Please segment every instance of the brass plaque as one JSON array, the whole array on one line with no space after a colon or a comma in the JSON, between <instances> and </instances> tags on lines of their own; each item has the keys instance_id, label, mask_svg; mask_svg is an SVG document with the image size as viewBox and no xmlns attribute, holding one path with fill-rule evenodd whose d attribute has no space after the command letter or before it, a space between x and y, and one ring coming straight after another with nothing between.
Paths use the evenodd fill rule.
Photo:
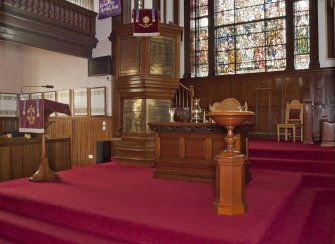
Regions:
<instances>
[{"instance_id":1,"label":"brass plaque","mask_svg":"<svg viewBox=\"0 0 335 244\"><path fill-rule=\"evenodd\" d=\"M140 72L140 38L134 37L127 37L129 38L124 38L120 40L120 76L132 75L137 74Z\"/></svg>"},{"instance_id":2,"label":"brass plaque","mask_svg":"<svg viewBox=\"0 0 335 244\"><path fill-rule=\"evenodd\" d=\"M148 125L149 122L168 122L170 117L169 116L168 108L172 107L171 106L171 100L146 99L125 99L123 105L123 132L130 133L148 133L152 131Z\"/></svg>"},{"instance_id":3,"label":"brass plaque","mask_svg":"<svg viewBox=\"0 0 335 244\"><path fill-rule=\"evenodd\" d=\"M176 39L171 37L161 36L156 37L151 37L150 42L150 74L155 75L172 76L172 77L176 76Z\"/></svg>"},{"instance_id":4,"label":"brass plaque","mask_svg":"<svg viewBox=\"0 0 335 244\"><path fill-rule=\"evenodd\" d=\"M126 99L125 101L124 99L123 110L123 132L134 133L145 133L146 129L145 130L146 125L145 108L145 99Z\"/></svg>"}]
</instances>

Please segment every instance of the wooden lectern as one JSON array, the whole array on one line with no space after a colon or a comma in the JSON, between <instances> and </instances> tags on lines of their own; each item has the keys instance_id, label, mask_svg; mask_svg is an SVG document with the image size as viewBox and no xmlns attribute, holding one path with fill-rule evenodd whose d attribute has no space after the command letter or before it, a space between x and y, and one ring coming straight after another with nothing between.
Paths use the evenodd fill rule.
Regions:
<instances>
[{"instance_id":1,"label":"wooden lectern","mask_svg":"<svg viewBox=\"0 0 335 244\"><path fill-rule=\"evenodd\" d=\"M42 135L41 162L39 168L33 176L28 179L33 182L46 181L52 181L58 178L57 174L49 168L49 164L46 155L46 144L45 131L49 124L48 119L50 115L54 112L63 113L69 115L71 115L68 105L44 99L33 99L29 100L20 100L19 105L19 131L27 133L41 133Z\"/></svg>"}]
</instances>

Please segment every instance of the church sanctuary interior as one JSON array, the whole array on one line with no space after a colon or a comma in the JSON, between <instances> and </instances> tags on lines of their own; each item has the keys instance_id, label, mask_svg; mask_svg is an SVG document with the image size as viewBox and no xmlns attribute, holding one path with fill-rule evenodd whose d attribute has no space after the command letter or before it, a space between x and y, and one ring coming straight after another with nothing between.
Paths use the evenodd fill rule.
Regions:
<instances>
[{"instance_id":1,"label":"church sanctuary interior","mask_svg":"<svg viewBox=\"0 0 335 244\"><path fill-rule=\"evenodd\" d=\"M0 243L55 244L117 243L156 244L335 244L335 0L67 0L0 0Z\"/></svg>"}]
</instances>

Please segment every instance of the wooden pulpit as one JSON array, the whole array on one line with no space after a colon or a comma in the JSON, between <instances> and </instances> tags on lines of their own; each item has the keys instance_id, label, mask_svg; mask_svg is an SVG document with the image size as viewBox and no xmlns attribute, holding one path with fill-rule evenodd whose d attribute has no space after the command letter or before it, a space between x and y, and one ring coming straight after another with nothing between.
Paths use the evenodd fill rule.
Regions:
<instances>
[{"instance_id":1,"label":"wooden pulpit","mask_svg":"<svg viewBox=\"0 0 335 244\"><path fill-rule=\"evenodd\" d=\"M49 168L48 158L46 156L46 144L45 131L49 124L48 119L51 113L56 112L71 115L69 107L67 104L60 103L44 99L33 99L29 100L20 100L19 105L19 131L26 133L38 133L42 134L41 157L41 162L37 171L29 180L33 182L46 181L52 181L58 178L57 174Z\"/></svg>"}]
</instances>

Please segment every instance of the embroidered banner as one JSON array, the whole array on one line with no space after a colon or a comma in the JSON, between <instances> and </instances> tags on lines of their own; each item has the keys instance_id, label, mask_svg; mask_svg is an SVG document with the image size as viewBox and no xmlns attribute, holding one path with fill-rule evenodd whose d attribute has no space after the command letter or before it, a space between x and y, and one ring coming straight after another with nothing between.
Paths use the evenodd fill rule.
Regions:
<instances>
[{"instance_id":1,"label":"embroidered banner","mask_svg":"<svg viewBox=\"0 0 335 244\"><path fill-rule=\"evenodd\" d=\"M22 132L43 133L44 133L44 117L43 104L42 100L38 99L33 99L31 100L20 100L19 107L20 114L19 125L19 131Z\"/></svg>"},{"instance_id":2,"label":"embroidered banner","mask_svg":"<svg viewBox=\"0 0 335 244\"><path fill-rule=\"evenodd\" d=\"M158 36L159 34L159 11L155 9L135 9L137 10L133 10L133 17L134 21L133 22L134 26L133 31L133 36Z\"/></svg>"},{"instance_id":3,"label":"embroidered banner","mask_svg":"<svg viewBox=\"0 0 335 244\"><path fill-rule=\"evenodd\" d=\"M44 133L46 126L47 120L51 113L56 112L63 113L69 115L71 115L68 105L44 99L32 99L30 100L20 100L19 105L19 132L36 133Z\"/></svg>"},{"instance_id":4,"label":"embroidered banner","mask_svg":"<svg viewBox=\"0 0 335 244\"><path fill-rule=\"evenodd\" d=\"M98 19L103 19L108 18L114 16L120 15L121 13L121 5L120 0L99 0L99 12Z\"/></svg>"}]
</instances>

